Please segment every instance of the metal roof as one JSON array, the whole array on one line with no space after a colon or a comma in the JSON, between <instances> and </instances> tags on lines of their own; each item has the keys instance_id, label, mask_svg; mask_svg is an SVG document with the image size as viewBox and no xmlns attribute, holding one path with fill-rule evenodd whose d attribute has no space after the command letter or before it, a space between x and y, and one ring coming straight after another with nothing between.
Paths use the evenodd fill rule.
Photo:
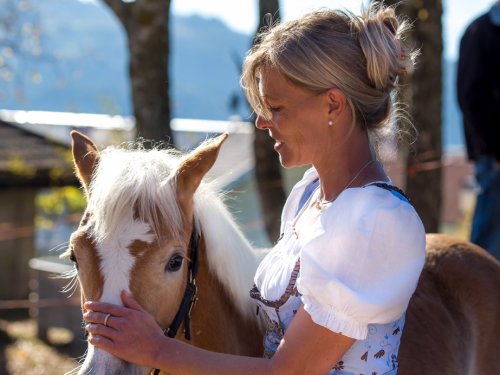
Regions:
<instances>
[{"instance_id":1,"label":"metal roof","mask_svg":"<svg viewBox=\"0 0 500 375\"><path fill-rule=\"evenodd\" d=\"M133 118L95 114L68 113L37 111L20 111L0 110L0 188L18 186L45 187L78 184L74 176L70 148L71 139L70 131L74 129L81 131L91 137L99 147L133 140L135 123ZM188 119L172 119L171 126L178 148L185 151L191 149L207 138L227 131L230 135L222 148L218 160L210 172L208 178L217 180L217 185L223 188L231 187L250 173L254 166L253 146L254 132L250 123L237 120L231 121L223 121Z\"/></svg>"},{"instance_id":2,"label":"metal roof","mask_svg":"<svg viewBox=\"0 0 500 375\"><path fill-rule=\"evenodd\" d=\"M0 188L19 187L43 187L73 185L78 184L73 172L70 152L68 147L59 143L22 129L14 125L0 120Z\"/></svg>"}]
</instances>

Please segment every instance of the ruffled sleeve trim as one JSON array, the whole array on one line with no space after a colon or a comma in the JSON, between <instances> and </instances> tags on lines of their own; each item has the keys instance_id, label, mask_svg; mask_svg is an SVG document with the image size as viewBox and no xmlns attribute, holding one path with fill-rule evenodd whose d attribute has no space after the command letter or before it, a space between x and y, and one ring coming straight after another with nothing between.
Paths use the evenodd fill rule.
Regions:
<instances>
[{"instance_id":1,"label":"ruffled sleeve trim","mask_svg":"<svg viewBox=\"0 0 500 375\"><path fill-rule=\"evenodd\" d=\"M311 297L307 296L302 296L305 311L307 311L315 323L324 327L334 332L359 340L365 340L368 334L368 324L360 322L342 312L320 304Z\"/></svg>"},{"instance_id":2,"label":"ruffled sleeve trim","mask_svg":"<svg viewBox=\"0 0 500 375\"><path fill-rule=\"evenodd\" d=\"M357 339L367 338L369 324L386 324L395 320L403 314L416 287L425 260L425 231L420 219L412 207L386 190L375 187L347 189L321 215L318 220L311 223L301 232L300 243L301 270L297 283L297 290L301 294L305 309L316 323L338 333Z\"/></svg>"}]
</instances>

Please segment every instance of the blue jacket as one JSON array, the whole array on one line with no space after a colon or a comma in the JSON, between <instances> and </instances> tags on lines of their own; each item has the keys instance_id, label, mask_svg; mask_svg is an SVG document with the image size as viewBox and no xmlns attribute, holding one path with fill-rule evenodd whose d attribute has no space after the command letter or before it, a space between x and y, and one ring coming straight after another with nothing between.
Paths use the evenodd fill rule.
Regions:
<instances>
[{"instance_id":1,"label":"blue jacket","mask_svg":"<svg viewBox=\"0 0 500 375\"><path fill-rule=\"evenodd\" d=\"M484 14L475 20L469 25L461 39L457 78L457 92L459 105L462 111L466 143L469 159L474 160L484 156L494 157L500 162L500 1L497 1L488 13Z\"/></svg>"}]
</instances>

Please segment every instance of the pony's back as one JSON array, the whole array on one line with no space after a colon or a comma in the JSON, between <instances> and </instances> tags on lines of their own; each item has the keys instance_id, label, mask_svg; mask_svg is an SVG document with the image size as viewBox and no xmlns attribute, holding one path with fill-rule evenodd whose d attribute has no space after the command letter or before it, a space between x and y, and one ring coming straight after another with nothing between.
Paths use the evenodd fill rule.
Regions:
<instances>
[{"instance_id":1,"label":"pony's back","mask_svg":"<svg viewBox=\"0 0 500 375\"><path fill-rule=\"evenodd\" d=\"M410 302L407 312L407 318L399 353L400 375L424 374L429 375L454 375L467 374L481 375L500 374L500 363L498 359L498 338L500 334L500 263L482 249L470 243L443 234L427 234L426 262L415 293Z\"/></svg>"}]
</instances>

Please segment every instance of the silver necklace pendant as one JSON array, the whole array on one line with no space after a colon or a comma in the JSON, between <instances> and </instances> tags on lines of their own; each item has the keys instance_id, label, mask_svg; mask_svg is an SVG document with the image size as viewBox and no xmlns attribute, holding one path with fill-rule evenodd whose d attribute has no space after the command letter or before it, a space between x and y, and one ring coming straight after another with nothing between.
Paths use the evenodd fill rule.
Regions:
<instances>
[{"instance_id":1,"label":"silver necklace pendant","mask_svg":"<svg viewBox=\"0 0 500 375\"><path fill-rule=\"evenodd\" d=\"M332 203L333 199L332 201L327 200L323 200L319 198L315 200L315 206L318 210L323 211L328 204Z\"/></svg>"},{"instance_id":2,"label":"silver necklace pendant","mask_svg":"<svg viewBox=\"0 0 500 375\"><path fill-rule=\"evenodd\" d=\"M346 186L341 190L337 196L337 197L345 190L350 187L353 182L358 178L367 167L376 161L378 160L374 159L371 159L361 168ZM322 211L325 207L328 204L332 202L335 198L331 200L322 199L321 197L318 197L315 202L315 204L316 208Z\"/></svg>"}]
</instances>

